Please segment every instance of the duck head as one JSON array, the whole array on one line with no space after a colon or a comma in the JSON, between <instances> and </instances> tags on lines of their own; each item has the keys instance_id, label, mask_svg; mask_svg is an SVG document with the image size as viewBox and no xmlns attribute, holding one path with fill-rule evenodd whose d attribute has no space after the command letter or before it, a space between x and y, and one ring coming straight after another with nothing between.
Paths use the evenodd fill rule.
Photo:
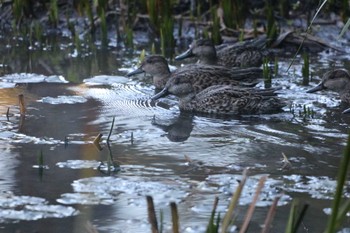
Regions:
<instances>
[{"instance_id":1,"label":"duck head","mask_svg":"<svg viewBox=\"0 0 350 233\"><path fill-rule=\"evenodd\" d=\"M335 91L341 94L345 92L349 92L350 90L350 77L349 72L343 69L334 69L336 70L329 71L325 73L320 83L316 86L307 91L307 93L313 93L322 90L330 89L329 90Z\"/></svg>"},{"instance_id":2,"label":"duck head","mask_svg":"<svg viewBox=\"0 0 350 233\"><path fill-rule=\"evenodd\" d=\"M141 64L136 70L132 71L127 74L128 77L138 74L142 73L146 73L152 76L153 76L153 83L157 89L162 89L167 81L170 75L170 71L167 60L162 56L160 55L150 55L145 57Z\"/></svg>"},{"instance_id":3,"label":"duck head","mask_svg":"<svg viewBox=\"0 0 350 233\"><path fill-rule=\"evenodd\" d=\"M163 56L159 55L148 55L150 56L146 56L144 60L142 61L140 65L136 70L132 71L127 74L128 77L138 74L142 73L146 73L151 75L154 76L159 74L160 73L164 73L169 74L170 72L167 61Z\"/></svg>"},{"instance_id":4,"label":"duck head","mask_svg":"<svg viewBox=\"0 0 350 233\"><path fill-rule=\"evenodd\" d=\"M202 62L206 64L216 64L217 60L217 56L216 51L214 45L210 39L199 39L194 41L193 41L188 50L181 54L175 57L175 60L182 60L191 57L196 57L198 58L200 63Z\"/></svg>"}]
</instances>

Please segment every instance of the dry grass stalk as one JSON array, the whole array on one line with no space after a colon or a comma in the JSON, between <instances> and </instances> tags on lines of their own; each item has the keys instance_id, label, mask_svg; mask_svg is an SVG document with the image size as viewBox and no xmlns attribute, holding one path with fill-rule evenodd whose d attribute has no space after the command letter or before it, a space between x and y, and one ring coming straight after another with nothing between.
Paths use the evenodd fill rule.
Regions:
<instances>
[{"instance_id":1,"label":"dry grass stalk","mask_svg":"<svg viewBox=\"0 0 350 233\"><path fill-rule=\"evenodd\" d=\"M228 210L225 215L223 221L221 231L223 233L227 232L227 230L230 224L233 214L235 208L241 195L241 194L247 178L247 175L248 169L245 169L243 172L242 180L240 181L238 186L231 199Z\"/></svg>"},{"instance_id":2,"label":"dry grass stalk","mask_svg":"<svg viewBox=\"0 0 350 233\"><path fill-rule=\"evenodd\" d=\"M21 94L17 97L19 97L19 102L20 112L21 116L24 116L26 112L25 104L24 103L24 96L25 95Z\"/></svg>"},{"instance_id":3,"label":"dry grass stalk","mask_svg":"<svg viewBox=\"0 0 350 233\"><path fill-rule=\"evenodd\" d=\"M173 232L173 233L177 233L181 232L179 230L179 218L178 214L177 207L176 203L172 202L170 204L172 216Z\"/></svg>"},{"instance_id":4,"label":"dry grass stalk","mask_svg":"<svg viewBox=\"0 0 350 233\"><path fill-rule=\"evenodd\" d=\"M156 215L153 200L154 199L150 196L146 196L147 203L148 209L148 215L149 221L151 225L151 227L152 233L159 233L158 228L157 218Z\"/></svg>"},{"instance_id":5,"label":"dry grass stalk","mask_svg":"<svg viewBox=\"0 0 350 233\"><path fill-rule=\"evenodd\" d=\"M248 229L249 223L253 215L257 201L262 189L263 189L265 182L267 178L267 176L262 176L259 181L259 183L254 196L252 203L251 203L246 215L245 218L244 222L239 232L240 233L244 233Z\"/></svg>"},{"instance_id":6,"label":"dry grass stalk","mask_svg":"<svg viewBox=\"0 0 350 233\"><path fill-rule=\"evenodd\" d=\"M268 233L271 226L272 221L276 212L278 202L281 197L282 196L276 196L270 208L269 209L268 213L265 220L263 229L262 229L261 233Z\"/></svg>"}]
</instances>

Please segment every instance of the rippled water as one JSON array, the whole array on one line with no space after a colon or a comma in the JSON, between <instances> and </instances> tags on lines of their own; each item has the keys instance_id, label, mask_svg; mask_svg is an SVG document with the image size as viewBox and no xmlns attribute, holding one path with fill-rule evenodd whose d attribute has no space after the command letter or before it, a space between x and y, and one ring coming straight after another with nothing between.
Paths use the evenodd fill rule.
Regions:
<instances>
[{"instance_id":1,"label":"rippled water","mask_svg":"<svg viewBox=\"0 0 350 233\"><path fill-rule=\"evenodd\" d=\"M215 197L219 197L218 211L224 212L241 176L243 170L248 167L250 176L241 196L237 222L239 226L252 199L260 177L268 175L250 227L250 232L259 232L269 207L276 196L281 196L272 232L284 232L291 202L295 197L310 204L301 232L322 232L336 183L337 168L347 139L349 116L341 114L342 108L336 93L305 94L305 91L318 82L322 74L331 67L348 67L348 57L331 51L318 53L311 57L313 79L309 86L303 86L301 74L302 60L299 56L288 72L290 57L279 58L279 75L273 79L272 86L283 86L280 95L289 100L290 104L279 114L218 119L179 113L175 98L164 99L154 104L148 98L155 93L149 78L142 75L130 79L125 77L126 72L134 67L138 56L115 49L96 54L95 59L74 57L66 58L66 50L54 55L39 49L26 52L32 59L30 64L22 59L20 51L23 47L9 46L1 49L6 56L1 67L9 67L0 78L0 151L1 171L0 188L0 232L25 232L29 229L34 232L61 232L69 228L71 232L87 232L86 228L95 228L100 232L150 232L147 216L146 195L153 196L157 213L163 212L166 232L171 228L169 202L177 202L182 232L204 232L209 218ZM19 117L18 94L24 94L27 111L25 118ZM92 143L99 133L103 134L100 149ZM283 152L293 165L288 169L283 168ZM110 148L106 143L114 117L115 121L110 138ZM312 108L313 116L304 114L304 108ZM7 59L15 59L19 65L15 67ZM18 51L17 55L9 54L10 49Z\"/></svg>"}]
</instances>

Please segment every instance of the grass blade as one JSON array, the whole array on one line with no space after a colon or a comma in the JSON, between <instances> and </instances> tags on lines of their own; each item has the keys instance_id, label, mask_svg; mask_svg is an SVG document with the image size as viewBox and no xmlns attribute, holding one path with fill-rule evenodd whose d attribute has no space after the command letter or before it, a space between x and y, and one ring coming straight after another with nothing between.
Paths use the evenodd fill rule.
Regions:
<instances>
[{"instance_id":1,"label":"grass blade","mask_svg":"<svg viewBox=\"0 0 350 233\"><path fill-rule=\"evenodd\" d=\"M240 181L238 186L236 190L233 194L232 198L230 202L228 210L225 215L223 221L221 231L223 233L227 232L227 230L231 221L233 214L235 208L241 195L241 194L247 178L247 173L248 169L245 169L243 172L242 180Z\"/></svg>"},{"instance_id":2,"label":"grass blade","mask_svg":"<svg viewBox=\"0 0 350 233\"><path fill-rule=\"evenodd\" d=\"M332 211L328 221L325 233L331 233L336 232L336 228L341 224L339 223L337 224L338 211L340 207L342 197L343 189L345 183L348 170L348 168L350 160L350 135L349 135L347 143L345 150L344 155L341 160L339 167L337 179L337 186L332 205Z\"/></svg>"}]
</instances>

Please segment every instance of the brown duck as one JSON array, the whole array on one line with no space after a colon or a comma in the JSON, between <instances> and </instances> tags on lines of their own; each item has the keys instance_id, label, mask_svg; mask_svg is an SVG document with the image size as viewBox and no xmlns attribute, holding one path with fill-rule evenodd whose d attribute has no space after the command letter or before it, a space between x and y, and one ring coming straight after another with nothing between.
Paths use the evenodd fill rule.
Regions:
<instances>
[{"instance_id":1,"label":"brown duck","mask_svg":"<svg viewBox=\"0 0 350 233\"><path fill-rule=\"evenodd\" d=\"M180 60L191 57L195 57L198 58L198 63L208 64L215 65L220 65L228 67L258 67L262 65L263 59L266 55L262 50L261 46L257 46L252 43L240 43L229 45L223 45L216 48L210 39L200 39L193 41L188 50L174 58L176 60Z\"/></svg>"},{"instance_id":2,"label":"brown duck","mask_svg":"<svg viewBox=\"0 0 350 233\"><path fill-rule=\"evenodd\" d=\"M187 77L196 92L198 92L212 85L227 85L251 87L257 84L257 79L262 78L262 69L254 67L248 68L241 68L231 69L220 66L194 64L182 67L172 72L170 72L167 60L162 55L151 55L145 57L145 59L137 69L127 74L127 76L130 76L141 73L147 73L153 76L153 83L157 89L163 89L167 81L172 77Z\"/></svg>"},{"instance_id":3,"label":"brown duck","mask_svg":"<svg viewBox=\"0 0 350 233\"><path fill-rule=\"evenodd\" d=\"M154 96L152 98L153 101L171 94L177 96L179 99L179 110L197 113L221 115L261 114L280 112L286 104L284 101L275 96L276 89L259 89L247 88L243 89L228 85L213 85L197 93L190 78L185 76L177 76L175 77L171 77L167 83L164 89Z\"/></svg>"},{"instance_id":4,"label":"brown duck","mask_svg":"<svg viewBox=\"0 0 350 233\"><path fill-rule=\"evenodd\" d=\"M348 71L343 69L337 69L326 72L322 78L321 82L318 85L307 91L307 93L312 93L323 90L330 90L339 93L340 97L340 98L343 103L350 104L350 75ZM350 108L342 112L345 113L350 113Z\"/></svg>"}]
</instances>

